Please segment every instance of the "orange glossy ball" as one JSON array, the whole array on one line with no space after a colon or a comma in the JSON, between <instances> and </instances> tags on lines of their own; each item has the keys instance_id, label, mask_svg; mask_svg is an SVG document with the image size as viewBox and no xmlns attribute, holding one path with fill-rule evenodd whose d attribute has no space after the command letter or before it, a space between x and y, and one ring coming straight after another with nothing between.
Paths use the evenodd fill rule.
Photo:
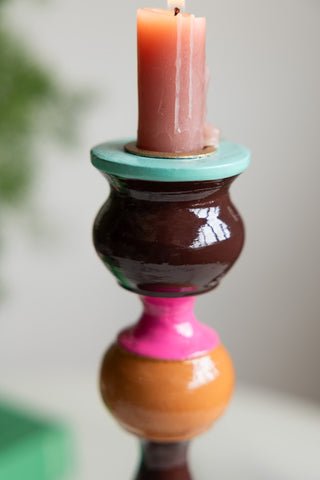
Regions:
<instances>
[{"instance_id":1,"label":"orange glossy ball","mask_svg":"<svg viewBox=\"0 0 320 480\"><path fill-rule=\"evenodd\" d=\"M115 343L107 352L103 360L100 379L101 391L104 402L124 428L138 436L157 442L171 442L189 439L202 433L221 415L228 403L233 390L234 382L234 371L231 359L226 349L221 344L209 353L195 358L184 360L165 360L139 356L132 354Z\"/></svg>"}]
</instances>

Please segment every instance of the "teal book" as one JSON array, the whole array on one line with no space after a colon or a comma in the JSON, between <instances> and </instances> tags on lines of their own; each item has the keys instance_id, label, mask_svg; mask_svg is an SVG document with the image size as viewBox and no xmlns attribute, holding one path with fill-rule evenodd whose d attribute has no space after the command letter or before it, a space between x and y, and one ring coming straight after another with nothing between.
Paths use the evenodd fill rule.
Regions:
<instances>
[{"instance_id":1,"label":"teal book","mask_svg":"<svg viewBox=\"0 0 320 480\"><path fill-rule=\"evenodd\" d=\"M67 429L63 426L55 422L47 421L28 412L5 403L0 402L0 480L60 480L70 469L73 455L71 437Z\"/></svg>"}]
</instances>

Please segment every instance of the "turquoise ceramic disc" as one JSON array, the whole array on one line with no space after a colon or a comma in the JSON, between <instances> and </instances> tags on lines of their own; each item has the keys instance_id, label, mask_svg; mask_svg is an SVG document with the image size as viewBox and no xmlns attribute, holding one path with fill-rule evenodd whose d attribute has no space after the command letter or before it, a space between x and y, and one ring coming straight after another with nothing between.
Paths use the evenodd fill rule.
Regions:
<instances>
[{"instance_id":1,"label":"turquoise ceramic disc","mask_svg":"<svg viewBox=\"0 0 320 480\"><path fill-rule=\"evenodd\" d=\"M102 172L124 178L136 179L150 181L177 182L193 181L216 180L231 177L240 174L248 167L250 160L250 151L244 146L226 141L221 141L220 145L215 152L204 157L180 158L175 159L146 157L129 153L124 150L124 145L133 139L124 139L117 141L111 141L98 145L91 150L91 156L92 164Z\"/></svg>"}]
</instances>

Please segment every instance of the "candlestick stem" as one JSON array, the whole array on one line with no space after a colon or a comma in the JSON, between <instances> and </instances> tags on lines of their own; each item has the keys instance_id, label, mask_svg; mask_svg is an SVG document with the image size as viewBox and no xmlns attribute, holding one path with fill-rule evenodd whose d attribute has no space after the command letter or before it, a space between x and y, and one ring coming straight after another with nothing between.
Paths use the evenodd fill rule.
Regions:
<instances>
[{"instance_id":1,"label":"candlestick stem","mask_svg":"<svg viewBox=\"0 0 320 480\"><path fill-rule=\"evenodd\" d=\"M141 464L137 475L136 480L192 480L187 463L187 454L189 442L165 443L160 443L145 441L141 441L142 455Z\"/></svg>"},{"instance_id":2,"label":"candlestick stem","mask_svg":"<svg viewBox=\"0 0 320 480\"><path fill-rule=\"evenodd\" d=\"M140 295L145 308L138 322L121 331L117 339L106 352L101 365L100 388L105 405L123 427L141 439L142 456L135 480L192 480L187 461L188 440L202 434L219 418L228 404L234 386L234 371L231 358L216 332L199 322L193 312L194 297L215 288L240 255L244 239L244 227L240 216L230 199L229 190L234 179L248 167L250 152L242 146L223 141L215 152L202 158L152 158L124 151L127 140L97 145L92 151L92 162L108 179L111 189L110 197L98 213L94 226L94 244L99 256L114 275L121 286Z\"/></svg>"}]
</instances>

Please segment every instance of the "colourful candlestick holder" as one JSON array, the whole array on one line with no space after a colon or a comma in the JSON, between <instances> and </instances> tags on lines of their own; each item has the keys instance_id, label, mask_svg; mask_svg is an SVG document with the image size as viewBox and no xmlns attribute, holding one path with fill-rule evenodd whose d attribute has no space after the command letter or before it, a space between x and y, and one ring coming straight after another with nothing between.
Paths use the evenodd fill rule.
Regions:
<instances>
[{"instance_id":1,"label":"colourful candlestick holder","mask_svg":"<svg viewBox=\"0 0 320 480\"><path fill-rule=\"evenodd\" d=\"M244 243L244 227L240 216L230 199L229 188L234 179L248 167L250 154L246 148L229 142L222 142L216 151L183 158L154 158L130 153L124 149L129 140L101 144L91 151L92 162L108 179L111 189L110 196L97 215L94 226L94 244L100 258L117 279L121 286L140 295L144 306L143 314L137 323L120 332L116 341L107 351L102 362L100 381L102 397L107 407L122 426L141 439L143 453L137 480L190 480L186 457L188 441L208 429L226 408L232 393L234 382L234 372L231 359L215 331L199 322L193 312L194 296L214 289L239 256Z\"/></svg>"}]
</instances>

